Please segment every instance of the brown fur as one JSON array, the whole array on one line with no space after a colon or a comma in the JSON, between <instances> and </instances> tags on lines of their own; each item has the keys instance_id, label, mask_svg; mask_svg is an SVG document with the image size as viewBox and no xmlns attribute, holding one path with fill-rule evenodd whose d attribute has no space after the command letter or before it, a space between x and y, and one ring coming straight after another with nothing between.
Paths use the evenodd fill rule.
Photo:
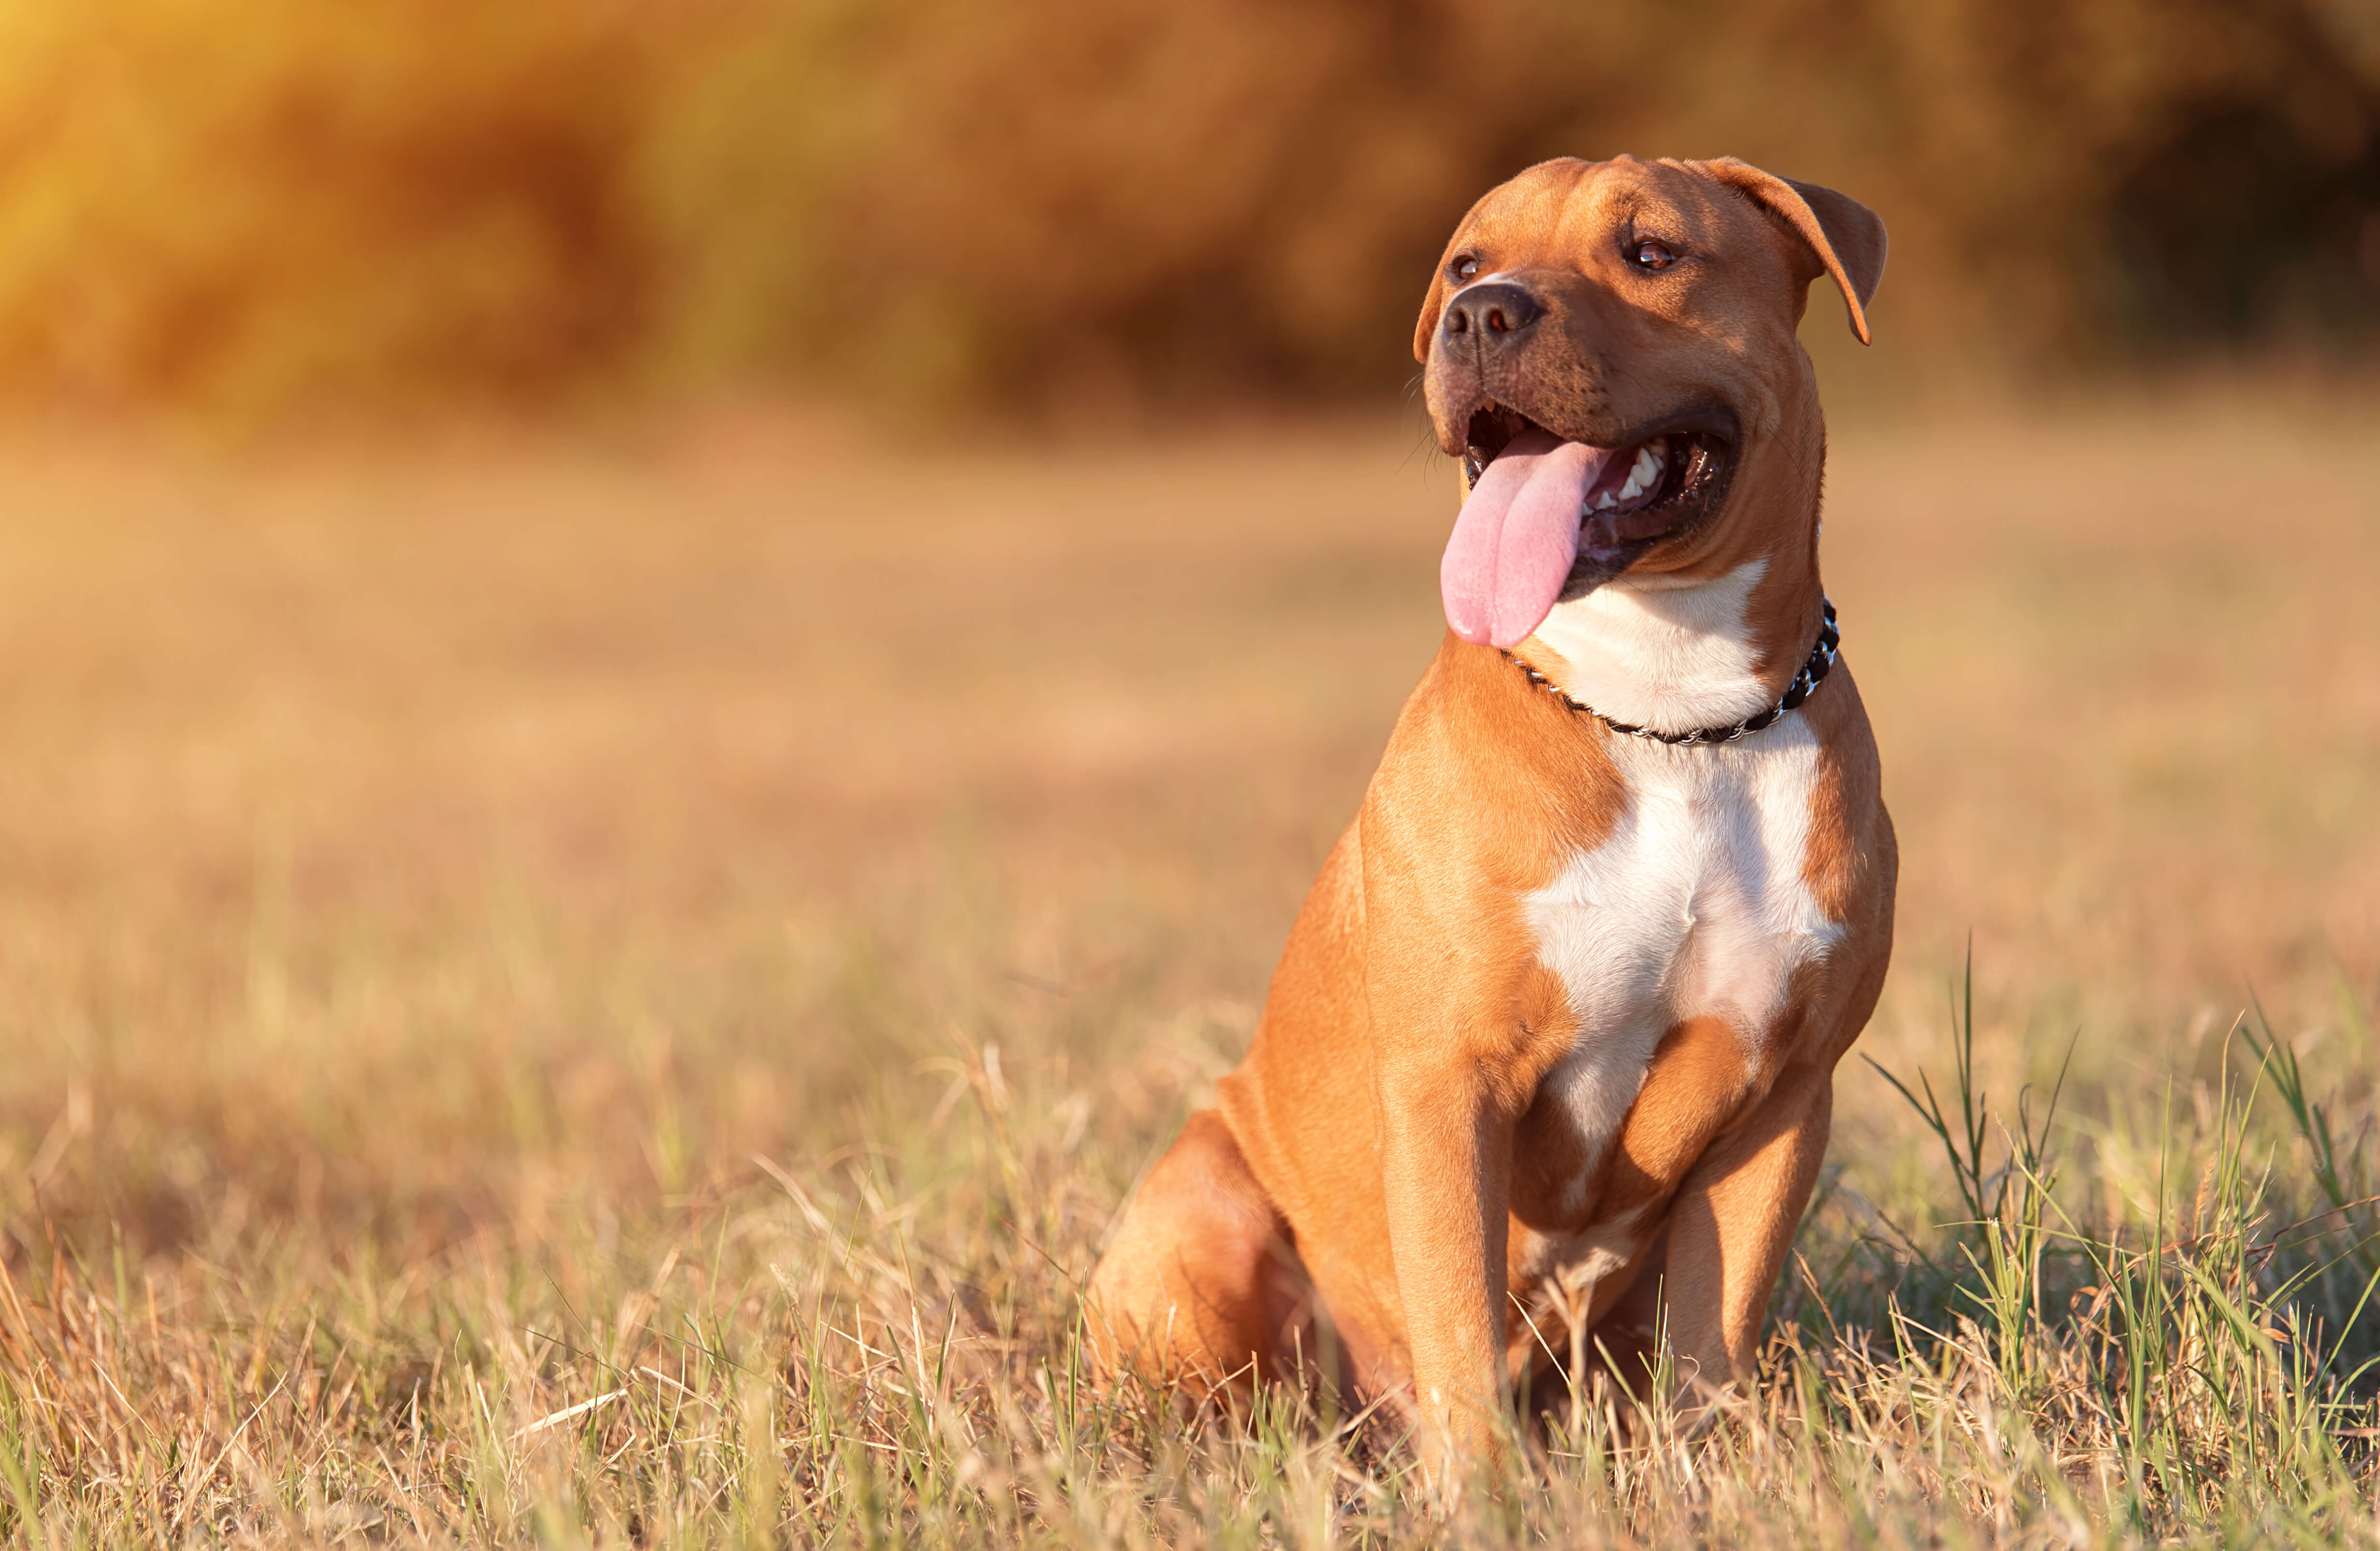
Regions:
<instances>
[{"instance_id":1,"label":"brown fur","mask_svg":"<svg viewBox=\"0 0 2380 1551\"><path fill-rule=\"evenodd\" d=\"M1285 1335L1305 1308L1322 1312L1360 1391L1407 1396L1444 1449L1485 1444L1501 1387L1591 1331L1627 1363L1644 1357L1660 1298L1683 1377L1705 1394L1749 1374L1763 1310L1825 1148L1833 1066L1872 1011L1889 949L1894 852L1867 721L1845 666L1803 708L1822 761L1804 874L1842 936L1831 951L1799 967L1773 1026L1744 1032L1716 1017L1688 1017L1663 1037L1617 1136L1597 1157L1542 1085L1584 1032L1522 916L1522 900L1608 835L1631 802L1603 729L1531 685L1497 654L1449 636L1402 713L1358 817L1332 851L1292 934L1249 1053L1140 1189L1094 1279L1087 1310L1099 1362L1197 1389L1279 1371ZM1460 226L1426 300L1415 344L1442 444L1459 454L1470 411L1489 396L1565 436L1608 446L1688 400L1725 404L1742 428L1732 484L1716 519L1658 540L1632 568L1702 579L1764 560L1747 615L1762 673L1779 688L1799 668L1818 624L1817 511L1826 442L1814 377L1793 334L1813 278L1835 279L1858 333L1885 256L1882 224L1851 200L1735 164L1621 160L1537 166L1484 198ZM1468 252L1488 271L1524 276L1548 309L1525 350L1493 360L1432 347L1455 259ZM1622 255L1637 233L1658 237L1692 259L1671 275L1637 273ZM1620 1268L1582 1288L1561 1280L1591 1233L1611 1245ZM1521 653L1559 681L1566 664L1533 639Z\"/></svg>"}]
</instances>

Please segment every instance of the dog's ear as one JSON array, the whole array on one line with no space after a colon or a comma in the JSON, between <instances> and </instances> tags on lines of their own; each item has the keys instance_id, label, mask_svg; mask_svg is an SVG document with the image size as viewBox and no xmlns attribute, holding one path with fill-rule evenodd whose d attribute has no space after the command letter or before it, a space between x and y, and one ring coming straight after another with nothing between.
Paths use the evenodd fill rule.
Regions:
<instances>
[{"instance_id":1,"label":"dog's ear","mask_svg":"<svg viewBox=\"0 0 2380 1551\"><path fill-rule=\"evenodd\" d=\"M1819 186L1781 178L1731 157L1694 164L1708 175L1743 193L1782 221L1804 241L1818 267L1808 272L1803 282L1830 274L1844 296L1852 330L1863 344L1872 343L1864 308L1875 293L1885 268L1888 245L1885 224L1874 212L1845 195Z\"/></svg>"}]
</instances>

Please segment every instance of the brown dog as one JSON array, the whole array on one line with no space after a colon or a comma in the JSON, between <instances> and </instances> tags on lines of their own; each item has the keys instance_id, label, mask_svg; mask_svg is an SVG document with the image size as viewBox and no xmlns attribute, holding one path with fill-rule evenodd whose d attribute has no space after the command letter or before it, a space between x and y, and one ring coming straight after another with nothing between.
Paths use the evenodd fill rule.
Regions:
<instances>
[{"instance_id":1,"label":"brown dog","mask_svg":"<svg viewBox=\"0 0 2380 1551\"><path fill-rule=\"evenodd\" d=\"M1825 1152L1834 1067L1872 1012L1889 955L1896 854L1869 724L1835 643L1817 564L1824 430L1813 368L1795 335L1812 280L1831 276L1861 339L1888 246L1880 221L1854 200L1734 162L1635 161L1544 163L1487 195L1461 223L1427 296L1415 341L1439 442L1473 477L1440 575L1451 629L1402 714L1356 819L1333 850L1293 929L1248 1055L1143 1181L1094 1278L1087 1311L1099 1363L1200 1391L1290 1369L1334 1341L1342 1377L1366 1395L1406 1394L1441 1450L1486 1444L1509 1387L1600 1349L1640 1379L1661 1322L1689 1396L1706 1400L1750 1374L1765 1308Z\"/></svg>"}]
</instances>

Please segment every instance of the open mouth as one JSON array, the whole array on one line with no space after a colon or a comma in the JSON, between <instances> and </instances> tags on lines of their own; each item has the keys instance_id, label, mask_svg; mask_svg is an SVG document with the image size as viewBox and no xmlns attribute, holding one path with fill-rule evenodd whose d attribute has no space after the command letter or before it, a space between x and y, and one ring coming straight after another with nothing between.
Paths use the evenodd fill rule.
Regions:
<instances>
[{"instance_id":1,"label":"open mouth","mask_svg":"<svg viewBox=\"0 0 2380 1551\"><path fill-rule=\"evenodd\" d=\"M1585 491L1579 515L1583 526L1581 564L1588 567L1594 552L1650 540L1682 527L1715 509L1731 466L1733 417L1715 410L1700 410L1675 417L1658 431L1631 440L1605 459L1596 479ZM1531 430L1559 436L1519 412L1490 399L1470 417L1463 456L1470 483L1475 486L1490 463L1517 438Z\"/></svg>"},{"instance_id":2,"label":"open mouth","mask_svg":"<svg viewBox=\"0 0 2380 1551\"><path fill-rule=\"evenodd\" d=\"M1441 563L1441 583L1450 625L1462 638L1508 649L1535 630L1557 603L1584 596L1630 570L1654 545L1700 527L1721 506L1734 464L1738 422L1724 406L1693 407L1614 437L1569 438L1508 406L1488 401L1467 418L1464 456L1472 483Z\"/></svg>"}]
</instances>

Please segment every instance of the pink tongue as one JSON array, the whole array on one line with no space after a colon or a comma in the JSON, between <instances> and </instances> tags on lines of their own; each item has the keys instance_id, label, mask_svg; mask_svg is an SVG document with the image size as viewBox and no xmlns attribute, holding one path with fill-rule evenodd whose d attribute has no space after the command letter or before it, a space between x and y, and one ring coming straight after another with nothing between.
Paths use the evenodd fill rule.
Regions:
<instances>
[{"instance_id":1,"label":"pink tongue","mask_svg":"<svg viewBox=\"0 0 2380 1551\"><path fill-rule=\"evenodd\" d=\"M1441 562L1441 585L1445 612L1451 626L1463 640L1509 648L1529 636L1550 612L1575 562L1585 499L1609 454L1608 451L1560 440L1533 428L1517 435L1484 471L1463 506Z\"/></svg>"}]
</instances>

